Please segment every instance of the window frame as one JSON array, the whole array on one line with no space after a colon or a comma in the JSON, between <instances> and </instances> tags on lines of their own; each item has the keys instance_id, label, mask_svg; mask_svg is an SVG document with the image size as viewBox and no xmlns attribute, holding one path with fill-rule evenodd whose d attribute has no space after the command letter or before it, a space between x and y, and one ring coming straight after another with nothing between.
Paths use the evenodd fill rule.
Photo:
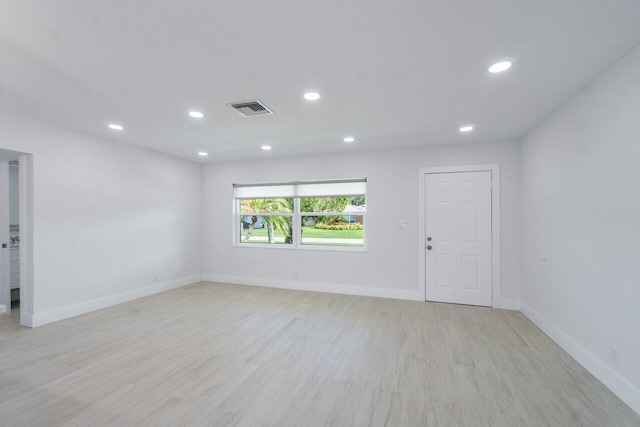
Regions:
<instances>
[{"instance_id":1,"label":"window frame","mask_svg":"<svg viewBox=\"0 0 640 427\"><path fill-rule=\"evenodd\" d=\"M233 226L232 230L233 234L233 247L256 248L265 248L281 250L339 251L342 252L367 252L367 236L368 232L367 221L367 210L360 212L349 211L345 212L301 212L300 205L301 198L311 197L295 195L291 197L282 197L285 198L293 198L294 209L292 213L254 213L258 216L286 216L292 218L292 244L247 243L241 243L241 217L253 214L241 213L241 201L249 198L236 197L234 192L233 199ZM302 217L308 217L311 216L362 216L363 232L363 246L320 245L308 244L302 244ZM364 196L366 206L367 194L366 188L364 193L348 195L326 195L321 197L345 197Z\"/></svg>"}]
</instances>

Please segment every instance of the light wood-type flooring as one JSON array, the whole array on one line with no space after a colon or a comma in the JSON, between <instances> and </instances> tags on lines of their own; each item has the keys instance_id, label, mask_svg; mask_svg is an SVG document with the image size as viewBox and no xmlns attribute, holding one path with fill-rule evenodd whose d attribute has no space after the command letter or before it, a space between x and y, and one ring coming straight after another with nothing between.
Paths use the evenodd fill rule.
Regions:
<instances>
[{"instance_id":1,"label":"light wood-type flooring","mask_svg":"<svg viewBox=\"0 0 640 427\"><path fill-rule=\"evenodd\" d=\"M550 425L639 426L639 417L520 313L496 309L208 283L200 283L33 329L21 327L16 315L0 317L0 426L53 426L150 425L269 426L409 426L442 425L491 426Z\"/></svg>"}]
</instances>

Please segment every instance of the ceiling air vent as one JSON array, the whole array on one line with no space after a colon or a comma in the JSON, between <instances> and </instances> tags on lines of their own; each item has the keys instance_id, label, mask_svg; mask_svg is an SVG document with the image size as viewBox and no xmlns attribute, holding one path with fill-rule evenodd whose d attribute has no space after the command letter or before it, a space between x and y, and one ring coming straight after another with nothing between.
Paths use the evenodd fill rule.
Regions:
<instances>
[{"instance_id":1,"label":"ceiling air vent","mask_svg":"<svg viewBox=\"0 0 640 427\"><path fill-rule=\"evenodd\" d=\"M255 99L254 101L250 101L234 103L228 104L244 117L252 117L256 116L274 114L271 110L259 101Z\"/></svg>"}]
</instances>

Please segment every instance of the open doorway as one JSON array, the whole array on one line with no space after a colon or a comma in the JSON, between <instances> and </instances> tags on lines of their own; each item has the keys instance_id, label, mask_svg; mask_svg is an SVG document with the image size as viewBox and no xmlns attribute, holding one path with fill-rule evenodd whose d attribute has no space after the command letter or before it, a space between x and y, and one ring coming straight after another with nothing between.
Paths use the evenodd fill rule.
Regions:
<instances>
[{"instance_id":1,"label":"open doorway","mask_svg":"<svg viewBox=\"0 0 640 427\"><path fill-rule=\"evenodd\" d=\"M0 313L15 315L22 325L30 326L30 320L32 313L32 301L31 246L31 175L32 155L0 149Z\"/></svg>"},{"instance_id":2,"label":"open doorway","mask_svg":"<svg viewBox=\"0 0 640 427\"><path fill-rule=\"evenodd\" d=\"M19 194L19 160L9 161L9 263L10 307L12 312L19 310L20 300L20 239Z\"/></svg>"}]
</instances>

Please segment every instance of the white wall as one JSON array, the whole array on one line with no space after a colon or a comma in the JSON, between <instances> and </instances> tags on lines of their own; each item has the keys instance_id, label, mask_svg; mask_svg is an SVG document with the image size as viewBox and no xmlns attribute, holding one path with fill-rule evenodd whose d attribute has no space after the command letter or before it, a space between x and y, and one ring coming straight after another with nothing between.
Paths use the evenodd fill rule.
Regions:
<instances>
[{"instance_id":1,"label":"white wall","mask_svg":"<svg viewBox=\"0 0 640 427\"><path fill-rule=\"evenodd\" d=\"M519 144L510 142L432 146L423 148L374 151L217 164L205 166L204 183L205 238L204 265L210 279L255 284L313 289L404 298L425 297L418 294L418 168L430 166L461 165L499 163L501 168L502 188L502 278L501 296L517 306L520 286L519 252L520 244L519 175ZM287 249L232 247L232 183L244 183L368 177L367 226L368 249L367 253L330 251L298 251ZM408 228L404 230L396 228L399 220L407 220Z\"/></svg>"},{"instance_id":2,"label":"white wall","mask_svg":"<svg viewBox=\"0 0 640 427\"><path fill-rule=\"evenodd\" d=\"M171 287L201 277L202 269L201 222L202 216L202 168L200 164L183 160L128 144L96 137L0 111L0 147L33 154L34 296L34 324L44 323L142 295L163 287ZM158 283L154 284L154 274Z\"/></svg>"},{"instance_id":3,"label":"white wall","mask_svg":"<svg viewBox=\"0 0 640 427\"><path fill-rule=\"evenodd\" d=\"M640 49L637 49L611 68L524 138L522 152L523 177L523 312L631 406L640 414L640 79ZM614 360L614 348L618 354L617 366Z\"/></svg>"}]
</instances>

